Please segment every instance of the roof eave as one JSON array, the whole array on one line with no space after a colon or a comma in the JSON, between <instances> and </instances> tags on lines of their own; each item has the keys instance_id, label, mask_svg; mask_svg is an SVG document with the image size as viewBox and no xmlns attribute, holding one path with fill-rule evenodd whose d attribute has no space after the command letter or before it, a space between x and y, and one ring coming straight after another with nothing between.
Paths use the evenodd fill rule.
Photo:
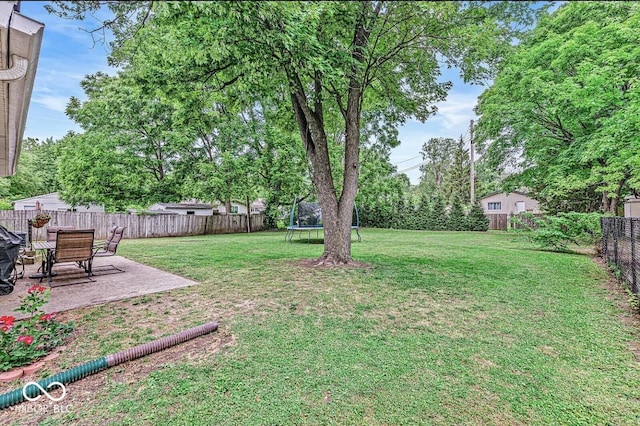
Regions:
<instances>
[{"instance_id":1,"label":"roof eave","mask_svg":"<svg viewBox=\"0 0 640 426\"><path fill-rule=\"evenodd\" d=\"M16 173L18 164L30 101L35 79L42 40L44 25L20 14L16 10L16 5L20 2L4 1L0 3L0 176L11 176Z\"/></svg>"}]
</instances>

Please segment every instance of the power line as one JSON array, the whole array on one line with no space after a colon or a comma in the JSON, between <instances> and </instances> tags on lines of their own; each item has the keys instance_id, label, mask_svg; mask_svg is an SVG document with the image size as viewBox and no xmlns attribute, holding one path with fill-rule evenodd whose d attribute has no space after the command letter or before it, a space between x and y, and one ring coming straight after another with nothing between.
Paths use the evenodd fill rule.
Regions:
<instances>
[{"instance_id":1,"label":"power line","mask_svg":"<svg viewBox=\"0 0 640 426\"><path fill-rule=\"evenodd\" d=\"M405 169L396 172L398 173L398 174L406 172L417 168L429 162L429 160L427 160Z\"/></svg>"},{"instance_id":2,"label":"power line","mask_svg":"<svg viewBox=\"0 0 640 426\"><path fill-rule=\"evenodd\" d=\"M430 160L426 160L417 164L396 172L398 174L404 173L415 169L430 162ZM466 131L463 136L461 134L460 137L465 145L471 143L473 137L470 133L470 129L468 127ZM393 164L396 165L422 157L422 155L419 155L406 160L403 160Z\"/></svg>"},{"instance_id":3,"label":"power line","mask_svg":"<svg viewBox=\"0 0 640 426\"><path fill-rule=\"evenodd\" d=\"M413 160L417 158L421 158L422 156L423 155L419 155L417 156L416 156L406 160L404 160L394 163L394 165L396 165L409 161Z\"/></svg>"}]
</instances>

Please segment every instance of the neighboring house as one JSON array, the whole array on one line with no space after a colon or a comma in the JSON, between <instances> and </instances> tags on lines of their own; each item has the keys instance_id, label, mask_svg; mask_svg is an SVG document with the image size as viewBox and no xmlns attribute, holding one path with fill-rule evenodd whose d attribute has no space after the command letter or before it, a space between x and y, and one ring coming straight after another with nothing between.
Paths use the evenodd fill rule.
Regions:
<instances>
[{"instance_id":1,"label":"neighboring house","mask_svg":"<svg viewBox=\"0 0 640 426\"><path fill-rule=\"evenodd\" d=\"M246 203L238 200L231 200L231 214L247 214L247 208ZM263 200L259 199L258 200L251 202L250 205L251 214L259 214L264 211L266 206ZM214 207L214 211L220 214L226 214L225 204L221 202L217 202L219 203Z\"/></svg>"},{"instance_id":2,"label":"neighboring house","mask_svg":"<svg viewBox=\"0 0 640 426\"><path fill-rule=\"evenodd\" d=\"M525 194L520 192L515 191L510 193L500 192L493 193L480 198L480 202L485 214L507 214L511 215L523 212L540 213L539 202L529 197Z\"/></svg>"},{"instance_id":3,"label":"neighboring house","mask_svg":"<svg viewBox=\"0 0 640 426\"><path fill-rule=\"evenodd\" d=\"M266 207L264 200L260 199L257 200L251 203L251 214L259 214L265 211Z\"/></svg>"},{"instance_id":4,"label":"neighboring house","mask_svg":"<svg viewBox=\"0 0 640 426\"><path fill-rule=\"evenodd\" d=\"M199 203L190 203L185 202L181 203L158 203L154 204L147 209L147 211L152 213L171 214L192 215L209 216L213 215L213 209L211 204Z\"/></svg>"},{"instance_id":5,"label":"neighboring house","mask_svg":"<svg viewBox=\"0 0 640 426\"><path fill-rule=\"evenodd\" d=\"M73 206L61 200L60 199L57 192L55 192L34 197L13 201L14 210L37 210L39 206L39 210L61 211L84 212L104 212L104 206L92 204L88 206Z\"/></svg>"},{"instance_id":6,"label":"neighboring house","mask_svg":"<svg viewBox=\"0 0 640 426\"><path fill-rule=\"evenodd\" d=\"M640 217L640 198L636 198L632 196L625 199L624 210L624 217Z\"/></svg>"},{"instance_id":7,"label":"neighboring house","mask_svg":"<svg viewBox=\"0 0 640 426\"><path fill-rule=\"evenodd\" d=\"M224 203L218 202L214 205L203 203L199 203L195 201L186 201L179 203L158 203L154 204L147 209L147 212L159 214L172 214L195 215L227 214ZM232 200L230 214L247 214L247 209L245 204L237 200ZM264 202L257 200L251 204L251 214L257 214L262 212L265 207Z\"/></svg>"}]
</instances>

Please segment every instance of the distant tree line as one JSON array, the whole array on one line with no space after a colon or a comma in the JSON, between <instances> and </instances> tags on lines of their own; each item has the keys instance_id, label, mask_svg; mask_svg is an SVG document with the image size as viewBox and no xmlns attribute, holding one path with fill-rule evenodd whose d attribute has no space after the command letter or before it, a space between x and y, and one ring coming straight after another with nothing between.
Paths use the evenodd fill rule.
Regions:
<instances>
[{"instance_id":1,"label":"distant tree line","mask_svg":"<svg viewBox=\"0 0 640 426\"><path fill-rule=\"evenodd\" d=\"M447 207L442 197L437 196L431 199L424 195L416 204L409 198L408 200L400 199L396 205L363 205L358 207L361 222L361 226L367 227L438 231L488 231L489 221L479 203L468 206L463 206L458 197L453 197L452 202Z\"/></svg>"}]
</instances>

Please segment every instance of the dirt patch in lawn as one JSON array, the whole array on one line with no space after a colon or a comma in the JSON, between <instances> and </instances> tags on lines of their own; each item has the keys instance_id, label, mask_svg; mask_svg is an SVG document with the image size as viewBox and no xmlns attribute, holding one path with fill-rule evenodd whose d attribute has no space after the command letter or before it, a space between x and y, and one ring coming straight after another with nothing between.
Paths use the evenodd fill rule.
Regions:
<instances>
[{"instance_id":1,"label":"dirt patch in lawn","mask_svg":"<svg viewBox=\"0 0 640 426\"><path fill-rule=\"evenodd\" d=\"M352 260L346 263L341 263L335 262L321 258L315 259L305 259L300 261L292 262L290 263L294 266L306 268L361 268L368 269L372 268L372 265L367 263L354 260Z\"/></svg>"}]
</instances>

